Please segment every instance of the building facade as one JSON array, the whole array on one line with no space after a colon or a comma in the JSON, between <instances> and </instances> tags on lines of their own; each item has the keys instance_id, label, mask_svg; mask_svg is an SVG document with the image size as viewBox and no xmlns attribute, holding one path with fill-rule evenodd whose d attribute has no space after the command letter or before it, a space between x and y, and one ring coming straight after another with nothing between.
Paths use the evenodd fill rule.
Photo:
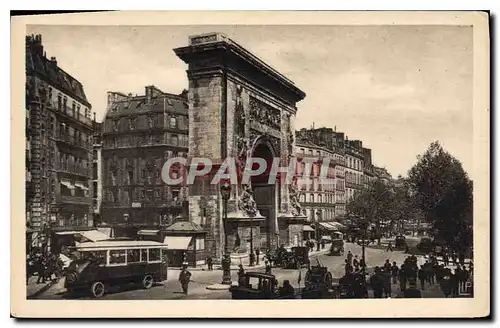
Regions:
<instances>
[{"instance_id":1,"label":"building facade","mask_svg":"<svg viewBox=\"0 0 500 328\"><path fill-rule=\"evenodd\" d=\"M338 138L336 132L329 128L321 128L313 129L302 129L296 132L296 157L299 159L311 159L316 162L311 165L310 179L300 186L301 194L300 198L302 207L306 210L306 215L310 221L331 221L342 219L345 215L345 172L346 168L345 155L343 147L343 143L338 142ZM328 159L328 168L326 173L326 177L330 183L323 184L319 178L321 172L321 168ZM306 167L305 163L301 163L297 166L298 170L298 177L302 176Z\"/></svg>"},{"instance_id":2,"label":"building facade","mask_svg":"<svg viewBox=\"0 0 500 328\"><path fill-rule=\"evenodd\" d=\"M102 174L103 176L102 167L102 148L103 144L102 139L102 123L96 122L94 117L94 129L93 148L93 152L92 175L93 179L92 184L93 186L92 191L93 189L92 201L94 217L94 225L98 225L102 223L100 212L102 200Z\"/></svg>"},{"instance_id":3,"label":"building facade","mask_svg":"<svg viewBox=\"0 0 500 328\"><path fill-rule=\"evenodd\" d=\"M93 226L92 195L92 150L93 128L91 106L86 97L82 84L76 79L59 67L55 57L47 58L42 43L41 35L26 36L26 139L27 143L26 154L26 168L27 172L26 189L26 197L28 225L37 232L32 236L37 247L43 244L48 246L50 239L46 237L54 231L88 229Z\"/></svg>"},{"instance_id":4,"label":"building facade","mask_svg":"<svg viewBox=\"0 0 500 328\"><path fill-rule=\"evenodd\" d=\"M350 201L354 196L355 192L359 190L363 187L363 178L364 162L364 158L362 150L362 142L359 140L348 140L346 137L345 143L346 165L345 179L346 181L346 202Z\"/></svg>"},{"instance_id":5,"label":"building facade","mask_svg":"<svg viewBox=\"0 0 500 328\"><path fill-rule=\"evenodd\" d=\"M102 192L101 215L103 222L113 227L115 236L125 236L136 235L139 229L161 229L172 224L175 218L186 215L187 187L183 185L175 186L166 185L162 178L162 169L165 162L172 157L187 157L188 149L188 107L186 93L180 95L168 94L153 86L146 86L144 95L135 96L109 91L107 110L102 129ZM180 166L172 173L179 176L183 174L184 167Z\"/></svg>"}]
</instances>

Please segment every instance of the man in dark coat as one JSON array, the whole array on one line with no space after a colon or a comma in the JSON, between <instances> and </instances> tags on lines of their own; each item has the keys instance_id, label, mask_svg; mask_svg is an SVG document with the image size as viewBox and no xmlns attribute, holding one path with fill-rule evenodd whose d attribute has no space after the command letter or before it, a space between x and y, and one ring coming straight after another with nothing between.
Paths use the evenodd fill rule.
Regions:
<instances>
[{"instance_id":1,"label":"man in dark coat","mask_svg":"<svg viewBox=\"0 0 500 328\"><path fill-rule=\"evenodd\" d=\"M206 260L209 272L210 271L214 270L213 269L213 260L211 256L208 256Z\"/></svg>"},{"instance_id":2,"label":"man in dark coat","mask_svg":"<svg viewBox=\"0 0 500 328\"><path fill-rule=\"evenodd\" d=\"M375 272L370 278L370 286L372 287L374 294L374 298L382 298L384 287L384 281L379 267L375 267Z\"/></svg>"},{"instance_id":3,"label":"man in dark coat","mask_svg":"<svg viewBox=\"0 0 500 328\"><path fill-rule=\"evenodd\" d=\"M420 281L421 289L424 290L425 288L426 275L423 264L418 271L418 278Z\"/></svg>"},{"instance_id":4,"label":"man in dark coat","mask_svg":"<svg viewBox=\"0 0 500 328\"><path fill-rule=\"evenodd\" d=\"M400 269L399 272L400 290L404 292L406 290L407 280L407 275L408 265L406 262L402 264Z\"/></svg>"},{"instance_id":5,"label":"man in dark coat","mask_svg":"<svg viewBox=\"0 0 500 328\"><path fill-rule=\"evenodd\" d=\"M295 290L293 286L291 285L289 280L285 280L283 281L283 285L279 290L279 294L280 298L287 299L293 299L295 295Z\"/></svg>"},{"instance_id":6,"label":"man in dark coat","mask_svg":"<svg viewBox=\"0 0 500 328\"><path fill-rule=\"evenodd\" d=\"M421 291L417 289L416 281L412 281L409 285L409 288L404 291L404 298L421 298L422 296L422 295Z\"/></svg>"},{"instance_id":7,"label":"man in dark coat","mask_svg":"<svg viewBox=\"0 0 500 328\"><path fill-rule=\"evenodd\" d=\"M399 269L396 262L394 260L391 268L392 281L395 285L397 282L399 272Z\"/></svg>"},{"instance_id":8,"label":"man in dark coat","mask_svg":"<svg viewBox=\"0 0 500 328\"><path fill-rule=\"evenodd\" d=\"M245 284L245 272L244 268L242 264L239 264L238 275L238 285L240 286L244 286Z\"/></svg>"},{"instance_id":9,"label":"man in dark coat","mask_svg":"<svg viewBox=\"0 0 500 328\"><path fill-rule=\"evenodd\" d=\"M179 275L179 281L181 285L183 293L186 295L188 294L188 286L192 275L187 269L187 265L183 264L182 269Z\"/></svg>"},{"instance_id":10,"label":"man in dark coat","mask_svg":"<svg viewBox=\"0 0 500 328\"><path fill-rule=\"evenodd\" d=\"M260 251L258 248L255 250L256 260L256 265L259 265L260 257Z\"/></svg>"}]
</instances>

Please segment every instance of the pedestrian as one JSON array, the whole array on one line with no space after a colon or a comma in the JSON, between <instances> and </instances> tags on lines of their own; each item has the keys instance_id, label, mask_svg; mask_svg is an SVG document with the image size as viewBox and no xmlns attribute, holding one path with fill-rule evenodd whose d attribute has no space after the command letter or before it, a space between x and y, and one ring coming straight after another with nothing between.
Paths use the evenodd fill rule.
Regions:
<instances>
[{"instance_id":1,"label":"pedestrian","mask_svg":"<svg viewBox=\"0 0 500 328\"><path fill-rule=\"evenodd\" d=\"M421 298L422 296L422 294L420 290L418 290L417 285L415 280L412 280L409 285L409 288L404 291L404 298Z\"/></svg>"},{"instance_id":2,"label":"pedestrian","mask_svg":"<svg viewBox=\"0 0 500 328\"><path fill-rule=\"evenodd\" d=\"M382 298L384 287L384 282L382 277L380 268L378 266L376 267L375 268L375 272L370 278L370 285L373 290L374 296L374 298Z\"/></svg>"},{"instance_id":3,"label":"pedestrian","mask_svg":"<svg viewBox=\"0 0 500 328\"><path fill-rule=\"evenodd\" d=\"M324 249L325 249L326 245L326 243L324 239L322 239L321 242L321 248Z\"/></svg>"},{"instance_id":4,"label":"pedestrian","mask_svg":"<svg viewBox=\"0 0 500 328\"><path fill-rule=\"evenodd\" d=\"M451 297L455 297L458 296L459 292L459 282L457 276L457 271L456 269L454 273L451 273L450 274L450 281ZM451 270L449 271L451 272Z\"/></svg>"},{"instance_id":5,"label":"pedestrian","mask_svg":"<svg viewBox=\"0 0 500 328\"><path fill-rule=\"evenodd\" d=\"M256 257L256 264L259 265L260 257L260 250L258 247L255 251Z\"/></svg>"},{"instance_id":6,"label":"pedestrian","mask_svg":"<svg viewBox=\"0 0 500 328\"><path fill-rule=\"evenodd\" d=\"M289 280L285 280L283 281L283 285L279 290L279 297L283 299L294 299L295 294L295 290L293 286L291 285Z\"/></svg>"},{"instance_id":7,"label":"pedestrian","mask_svg":"<svg viewBox=\"0 0 500 328\"><path fill-rule=\"evenodd\" d=\"M423 265L422 265L418 271L418 278L420 281L422 291L423 290L425 289L426 274L425 273Z\"/></svg>"},{"instance_id":8,"label":"pedestrian","mask_svg":"<svg viewBox=\"0 0 500 328\"><path fill-rule=\"evenodd\" d=\"M354 267L358 266L359 264L358 255L355 255L352 263Z\"/></svg>"},{"instance_id":9,"label":"pedestrian","mask_svg":"<svg viewBox=\"0 0 500 328\"><path fill-rule=\"evenodd\" d=\"M242 287L246 285L245 278L245 272L244 268L242 264L239 264L238 275L238 285Z\"/></svg>"},{"instance_id":10,"label":"pedestrian","mask_svg":"<svg viewBox=\"0 0 500 328\"><path fill-rule=\"evenodd\" d=\"M443 255L443 260L445 268L446 267L450 265L450 259L447 252L446 251Z\"/></svg>"},{"instance_id":11,"label":"pedestrian","mask_svg":"<svg viewBox=\"0 0 500 328\"><path fill-rule=\"evenodd\" d=\"M393 283L396 284L397 282L399 271L399 269L397 265L396 261L394 261L391 267L391 271Z\"/></svg>"},{"instance_id":12,"label":"pedestrian","mask_svg":"<svg viewBox=\"0 0 500 328\"><path fill-rule=\"evenodd\" d=\"M391 269L391 265L389 259L386 259L386 261L383 267L384 271L390 271Z\"/></svg>"},{"instance_id":13,"label":"pedestrian","mask_svg":"<svg viewBox=\"0 0 500 328\"><path fill-rule=\"evenodd\" d=\"M37 256L36 262L38 275L37 284L41 283L45 283L46 279L46 270L45 265L46 267L44 256L41 254Z\"/></svg>"},{"instance_id":14,"label":"pedestrian","mask_svg":"<svg viewBox=\"0 0 500 328\"><path fill-rule=\"evenodd\" d=\"M190 279L192 275L187 269L187 265L186 264L182 264L182 269L179 275L179 281L181 285L183 293L186 295L188 294L188 288L190 280Z\"/></svg>"},{"instance_id":15,"label":"pedestrian","mask_svg":"<svg viewBox=\"0 0 500 328\"><path fill-rule=\"evenodd\" d=\"M211 256L207 256L206 262L208 267L208 271L212 271L213 269L213 260Z\"/></svg>"},{"instance_id":16,"label":"pedestrian","mask_svg":"<svg viewBox=\"0 0 500 328\"><path fill-rule=\"evenodd\" d=\"M393 252L392 242L390 241L389 241L386 251L386 252L388 251Z\"/></svg>"},{"instance_id":17,"label":"pedestrian","mask_svg":"<svg viewBox=\"0 0 500 328\"><path fill-rule=\"evenodd\" d=\"M462 266L466 265L465 264L465 255L463 251L460 251L458 255L459 263Z\"/></svg>"},{"instance_id":18,"label":"pedestrian","mask_svg":"<svg viewBox=\"0 0 500 328\"><path fill-rule=\"evenodd\" d=\"M392 297L392 293L391 276L390 268L383 271L384 289L385 298L390 298Z\"/></svg>"},{"instance_id":19,"label":"pedestrian","mask_svg":"<svg viewBox=\"0 0 500 328\"><path fill-rule=\"evenodd\" d=\"M267 274L271 274L271 265L269 260L267 258L265 261L265 273Z\"/></svg>"},{"instance_id":20,"label":"pedestrian","mask_svg":"<svg viewBox=\"0 0 500 328\"><path fill-rule=\"evenodd\" d=\"M400 290L403 292L406 290L407 280L407 276L406 274L408 269L407 268L407 264L405 263L403 263L399 271Z\"/></svg>"},{"instance_id":21,"label":"pedestrian","mask_svg":"<svg viewBox=\"0 0 500 328\"><path fill-rule=\"evenodd\" d=\"M427 261L426 261L423 266L425 274L426 283L430 286L432 283L432 275L433 277L432 268L432 264Z\"/></svg>"},{"instance_id":22,"label":"pedestrian","mask_svg":"<svg viewBox=\"0 0 500 328\"><path fill-rule=\"evenodd\" d=\"M442 277L440 283L441 290L442 290L446 298L451 297L452 293L451 270L449 268L445 268L442 272Z\"/></svg>"},{"instance_id":23,"label":"pedestrian","mask_svg":"<svg viewBox=\"0 0 500 328\"><path fill-rule=\"evenodd\" d=\"M352 264L353 259L353 255L350 250L349 250L347 254L347 261L350 263L348 264Z\"/></svg>"}]
</instances>

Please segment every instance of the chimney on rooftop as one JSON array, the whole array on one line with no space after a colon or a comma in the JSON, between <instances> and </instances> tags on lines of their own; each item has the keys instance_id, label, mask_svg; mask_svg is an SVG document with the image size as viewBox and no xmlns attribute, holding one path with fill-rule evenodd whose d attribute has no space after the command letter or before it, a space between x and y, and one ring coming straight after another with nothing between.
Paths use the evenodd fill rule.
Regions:
<instances>
[{"instance_id":1,"label":"chimney on rooftop","mask_svg":"<svg viewBox=\"0 0 500 328\"><path fill-rule=\"evenodd\" d=\"M50 61L55 65L57 66L57 61L56 57L50 57Z\"/></svg>"}]
</instances>

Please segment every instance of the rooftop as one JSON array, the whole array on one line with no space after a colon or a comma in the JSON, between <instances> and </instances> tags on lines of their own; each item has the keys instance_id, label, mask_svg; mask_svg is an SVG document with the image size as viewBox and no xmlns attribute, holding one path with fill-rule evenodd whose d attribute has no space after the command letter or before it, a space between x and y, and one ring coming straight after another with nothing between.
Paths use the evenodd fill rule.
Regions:
<instances>
[{"instance_id":1,"label":"rooftop","mask_svg":"<svg viewBox=\"0 0 500 328\"><path fill-rule=\"evenodd\" d=\"M86 97L82 84L77 79L73 77L58 66L57 61L55 57L47 58L43 48L41 35L31 35L26 37L26 74L36 74L49 84L73 97L89 107L91 106Z\"/></svg>"}]
</instances>

